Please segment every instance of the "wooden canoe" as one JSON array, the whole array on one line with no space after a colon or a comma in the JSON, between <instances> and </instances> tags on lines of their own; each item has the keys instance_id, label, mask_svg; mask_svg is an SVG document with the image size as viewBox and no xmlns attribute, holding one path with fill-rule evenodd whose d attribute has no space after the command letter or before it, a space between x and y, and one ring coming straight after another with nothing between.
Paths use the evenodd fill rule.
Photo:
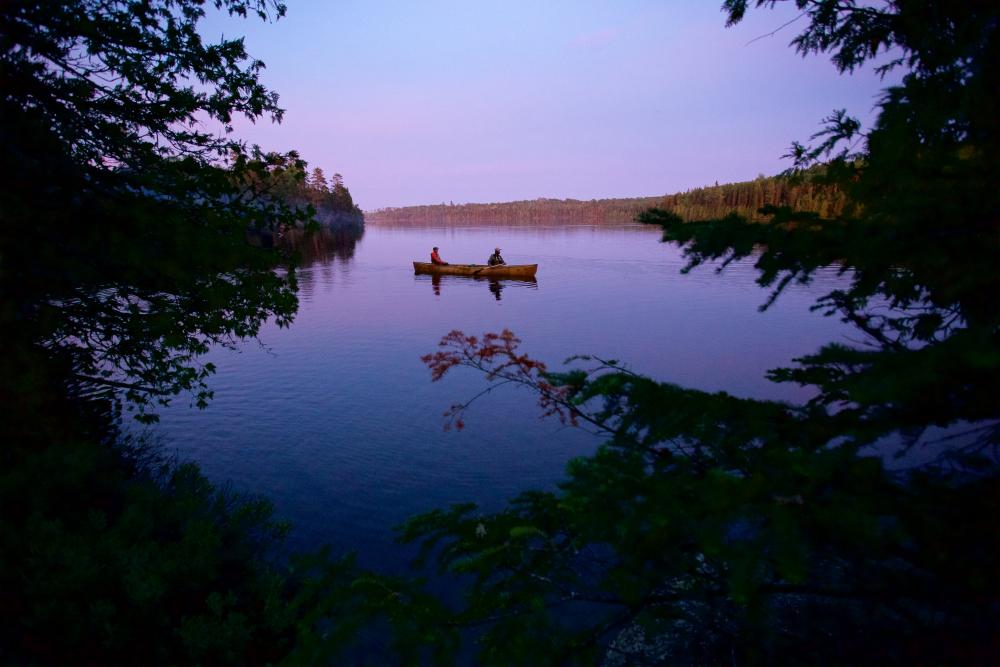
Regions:
<instances>
[{"instance_id":1,"label":"wooden canoe","mask_svg":"<svg viewBox=\"0 0 1000 667\"><path fill-rule=\"evenodd\" d=\"M439 274L505 278L533 278L537 270L537 264L525 265L500 265L494 266L470 264L455 264L439 265L427 262L413 262L415 274Z\"/></svg>"}]
</instances>

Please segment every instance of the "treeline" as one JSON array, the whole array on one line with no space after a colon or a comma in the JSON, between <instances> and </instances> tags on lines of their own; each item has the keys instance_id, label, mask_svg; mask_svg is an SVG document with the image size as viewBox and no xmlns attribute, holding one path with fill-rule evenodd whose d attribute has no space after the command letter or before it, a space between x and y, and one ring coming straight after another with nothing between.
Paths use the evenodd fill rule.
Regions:
<instances>
[{"instance_id":1,"label":"treeline","mask_svg":"<svg viewBox=\"0 0 1000 667\"><path fill-rule=\"evenodd\" d=\"M794 209L816 212L822 217L836 216L843 211L847 197L837 186L824 182L822 172L814 171L799 177L777 176L769 177L761 176L751 181L705 187L659 197L600 199L587 201L570 199L563 200L546 198L502 203L447 204L378 209L367 214L367 221L378 224L415 225L440 224L507 225L574 224L606 225L634 222L637 214L652 208L665 209L687 220L717 218L735 212L751 220L762 219L759 209L766 205L787 206Z\"/></svg>"},{"instance_id":2,"label":"treeline","mask_svg":"<svg viewBox=\"0 0 1000 667\"><path fill-rule=\"evenodd\" d=\"M364 215L360 207L356 205L342 175L336 172L329 180L323 169L318 166L309 171L305 160L295 159L270 165L265 172L243 177L258 179L257 185L280 200L300 205L310 204L316 209L316 218L321 224L332 225L358 225L363 223Z\"/></svg>"}]
</instances>

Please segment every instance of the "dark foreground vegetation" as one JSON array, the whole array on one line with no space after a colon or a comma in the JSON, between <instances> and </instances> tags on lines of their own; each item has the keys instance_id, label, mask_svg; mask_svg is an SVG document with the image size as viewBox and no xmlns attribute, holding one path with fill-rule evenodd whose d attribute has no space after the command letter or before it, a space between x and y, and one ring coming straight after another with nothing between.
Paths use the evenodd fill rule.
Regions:
<instances>
[{"instance_id":1,"label":"dark foreground vegetation","mask_svg":"<svg viewBox=\"0 0 1000 667\"><path fill-rule=\"evenodd\" d=\"M304 240L266 247L247 243L247 231L306 230L317 206L274 190L277 175L304 172L297 155L262 154L224 133L235 114L280 118L281 113L239 40L205 44L194 31L203 6L195 0L125 4L93 0L67 4L4 3L0 9L3 178L0 183L0 328L3 332L0 497L0 662L20 664L311 664L474 661L484 664L988 664L998 651L998 549L1000 397L1000 169L997 3L795 1L806 19L794 45L804 54L824 52L846 73L873 62L905 73L882 97L875 126L865 131L845 113L834 113L812 146L794 145L795 171L823 162L822 178L846 196L847 206L824 214L770 206L753 225L740 214L684 223L675 210L652 210L641 217L685 249L691 265L755 256L761 283L779 293L823 266L842 266L850 285L821 297L816 307L857 326L857 345L830 344L770 376L814 387L817 397L805 405L743 400L652 381L612 360L581 358L560 374L522 353L510 331L474 338L454 331L427 360L436 380L462 365L537 391L543 413L606 435L595 456L573 460L558 491L524 493L500 513L482 515L465 505L413 518L400 532L461 585L462 597L445 606L414 580L390 579L326 554L285 554L267 503L214 488L192 466L166 462L119 427L126 407L153 421L157 405L181 394L205 405L212 368L198 361L208 347L254 336L266 317L288 326L296 312L296 274L285 252ZM891 470L880 450L921 448L933 439L941 455L922 466ZM228 12L274 19L285 8L263 0L219 0ZM724 2L731 23L771 0ZM203 132L205 117L217 121L223 134ZM450 416L461 426L462 404Z\"/></svg>"},{"instance_id":2,"label":"dark foreground vegetation","mask_svg":"<svg viewBox=\"0 0 1000 667\"><path fill-rule=\"evenodd\" d=\"M752 181L698 188L686 192L656 197L604 199L586 201L578 200L539 199L513 202L427 205L379 209L368 213L368 220L374 223L404 226L443 225L499 225L510 226L548 224L558 225L573 224L600 225L633 223L639 214L653 208L669 211L686 220L706 219L736 213L751 221L767 219L759 210L768 205L816 212L823 217L837 216L843 212L846 204L846 195L835 183L824 178L825 168L815 167L810 170L794 176L759 177Z\"/></svg>"}]
</instances>

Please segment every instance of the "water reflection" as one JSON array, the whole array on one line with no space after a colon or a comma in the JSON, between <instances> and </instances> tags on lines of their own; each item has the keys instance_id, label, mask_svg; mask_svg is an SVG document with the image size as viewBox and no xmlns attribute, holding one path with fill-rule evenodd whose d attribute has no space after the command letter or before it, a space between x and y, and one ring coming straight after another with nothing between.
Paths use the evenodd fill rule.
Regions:
<instances>
[{"instance_id":1,"label":"water reflection","mask_svg":"<svg viewBox=\"0 0 1000 667\"><path fill-rule=\"evenodd\" d=\"M414 276L416 282L430 282L433 292L437 296L441 295L442 282L454 284L486 283L489 290L497 301L501 300L503 290L511 286L524 287L537 290L538 284L536 278L524 279L515 279L490 277L434 274L426 275L422 274Z\"/></svg>"},{"instance_id":2,"label":"water reflection","mask_svg":"<svg viewBox=\"0 0 1000 667\"><path fill-rule=\"evenodd\" d=\"M797 384L768 382L765 372L856 332L855 328L809 310L817 296L844 286L835 269L806 285L794 285L766 314L757 311L769 292L756 287L753 260L732 264L720 277L707 266L683 277L684 256L675 246L660 244L660 230L639 225L624 229L590 227L398 229L366 223L363 239L313 254L322 261L300 271L300 307L293 326L282 330L269 321L260 334L268 349L250 343L239 355L219 347L207 358L220 368L210 383L216 395L208 411L192 410L184 399L163 410L158 430L180 458L195 458L213 480L266 494L294 525L292 538L303 551L328 543L352 546L367 563L405 573L410 558L394 546L392 527L416 513L467 501L502 509L507 498L530 488L554 488L570 458L591 453L600 441L585 432L538 419L534 398L526 392L498 391L481 403L464 431L443 432L441 411L492 386L472 371L434 384L421 360L451 328L475 335L509 328L524 340L523 351L562 370L558 362L570 354L589 353L624 361L656 379L741 396L800 402L812 397ZM547 289L530 282L451 276L414 275L412 261L424 259L432 246L441 246L450 261L483 261L497 245L511 264L538 263ZM320 242L339 243L336 234L321 234Z\"/></svg>"},{"instance_id":3,"label":"water reflection","mask_svg":"<svg viewBox=\"0 0 1000 667\"><path fill-rule=\"evenodd\" d=\"M327 225L311 233L301 229L291 229L284 232L279 241L285 248L296 253L302 266L308 266L315 263L330 264L335 259L345 262L353 258L358 243L364 235L364 225L333 227Z\"/></svg>"}]
</instances>

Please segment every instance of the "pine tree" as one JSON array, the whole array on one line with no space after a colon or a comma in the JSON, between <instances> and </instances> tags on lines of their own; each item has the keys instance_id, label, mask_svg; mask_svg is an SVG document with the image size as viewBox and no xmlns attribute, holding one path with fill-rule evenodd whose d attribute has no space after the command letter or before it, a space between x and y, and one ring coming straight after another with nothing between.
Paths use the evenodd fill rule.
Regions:
<instances>
[{"instance_id":1,"label":"pine tree","mask_svg":"<svg viewBox=\"0 0 1000 667\"><path fill-rule=\"evenodd\" d=\"M332 205L335 210L350 212L355 210L355 206L348 188L344 185L342 175L336 172L332 179L333 186L332 189Z\"/></svg>"},{"instance_id":2,"label":"pine tree","mask_svg":"<svg viewBox=\"0 0 1000 667\"><path fill-rule=\"evenodd\" d=\"M313 189L320 192L325 193L330 191L324 172L321 167L315 167L312 171L308 184Z\"/></svg>"}]
</instances>

